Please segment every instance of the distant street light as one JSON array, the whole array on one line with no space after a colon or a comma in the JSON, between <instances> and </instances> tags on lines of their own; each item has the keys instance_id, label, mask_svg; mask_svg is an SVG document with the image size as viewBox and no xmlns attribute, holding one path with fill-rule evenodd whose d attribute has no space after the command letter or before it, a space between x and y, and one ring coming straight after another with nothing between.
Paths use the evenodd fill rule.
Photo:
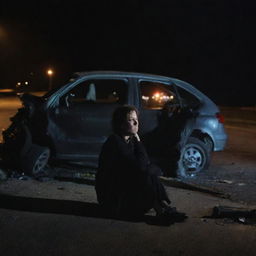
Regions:
<instances>
[{"instance_id":1,"label":"distant street light","mask_svg":"<svg viewBox=\"0 0 256 256\"><path fill-rule=\"evenodd\" d=\"M52 77L54 73L52 69L48 69L47 72L48 77L49 75L49 86L48 90L50 91L52 88Z\"/></svg>"}]
</instances>

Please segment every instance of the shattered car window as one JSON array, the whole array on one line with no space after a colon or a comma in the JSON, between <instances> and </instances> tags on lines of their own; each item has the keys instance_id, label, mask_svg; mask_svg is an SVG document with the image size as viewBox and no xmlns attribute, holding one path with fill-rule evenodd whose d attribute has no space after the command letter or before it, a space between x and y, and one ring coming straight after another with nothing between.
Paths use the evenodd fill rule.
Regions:
<instances>
[{"instance_id":1,"label":"shattered car window","mask_svg":"<svg viewBox=\"0 0 256 256\"><path fill-rule=\"evenodd\" d=\"M54 94L60 90L60 86L58 86L49 91L45 93L42 97L45 99L49 98L50 97ZM70 82L64 86L69 86L70 83L71 85L71 82Z\"/></svg>"}]
</instances>

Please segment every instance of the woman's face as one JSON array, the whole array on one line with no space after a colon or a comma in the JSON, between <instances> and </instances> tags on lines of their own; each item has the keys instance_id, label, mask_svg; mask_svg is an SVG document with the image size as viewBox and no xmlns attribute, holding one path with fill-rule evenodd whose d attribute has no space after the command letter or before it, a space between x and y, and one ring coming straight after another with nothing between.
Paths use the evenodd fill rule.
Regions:
<instances>
[{"instance_id":1,"label":"woman's face","mask_svg":"<svg viewBox=\"0 0 256 256\"><path fill-rule=\"evenodd\" d=\"M138 119L137 115L135 111L132 111L127 114L127 120L126 124L124 128L125 133L127 133L124 135L136 135L134 134L138 133Z\"/></svg>"}]
</instances>

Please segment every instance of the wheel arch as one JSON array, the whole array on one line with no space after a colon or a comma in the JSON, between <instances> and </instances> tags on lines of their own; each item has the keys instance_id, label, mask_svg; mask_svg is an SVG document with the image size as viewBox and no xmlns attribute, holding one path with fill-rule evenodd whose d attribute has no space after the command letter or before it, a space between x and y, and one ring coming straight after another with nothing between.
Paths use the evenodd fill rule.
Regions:
<instances>
[{"instance_id":1,"label":"wheel arch","mask_svg":"<svg viewBox=\"0 0 256 256\"><path fill-rule=\"evenodd\" d=\"M205 133L198 129L195 129L190 135L190 137L194 137L201 140L203 142L207 144L209 148L210 151L213 151L214 147L214 142L210 135L207 133Z\"/></svg>"}]
</instances>

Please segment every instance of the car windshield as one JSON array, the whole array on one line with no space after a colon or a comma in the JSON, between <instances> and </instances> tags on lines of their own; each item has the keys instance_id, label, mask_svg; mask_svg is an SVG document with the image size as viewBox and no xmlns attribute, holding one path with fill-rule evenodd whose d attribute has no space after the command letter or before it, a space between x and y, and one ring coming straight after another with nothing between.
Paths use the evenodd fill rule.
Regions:
<instances>
[{"instance_id":1,"label":"car windshield","mask_svg":"<svg viewBox=\"0 0 256 256\"><path fill-rule=\"evenodd\" d=\"M48 98L56 92L62 87L63 87L62 84L61 86L53 88L53 89L45 93L42 97L45 99L47 99ZM67 86L72 83L74 82L72 81L68 81L70 82L64 85Z\"/></svg>"},{"instance_id":2,"label":"car windshield","mask_svg":"<svg viewBox=\"0 0 256 256\"><path fill-rule=\"evenodd\" d=\"M46 99L50 97L52 95L62 87L63 87L63 85L59 85L61 86L58 86L47 92L42 96L45 100ZM74 73L68 80L65 84L64 86L67 86L72 83L77 79L79 78L79 75L76 73Z\"/></svg>"}]
</instances>

